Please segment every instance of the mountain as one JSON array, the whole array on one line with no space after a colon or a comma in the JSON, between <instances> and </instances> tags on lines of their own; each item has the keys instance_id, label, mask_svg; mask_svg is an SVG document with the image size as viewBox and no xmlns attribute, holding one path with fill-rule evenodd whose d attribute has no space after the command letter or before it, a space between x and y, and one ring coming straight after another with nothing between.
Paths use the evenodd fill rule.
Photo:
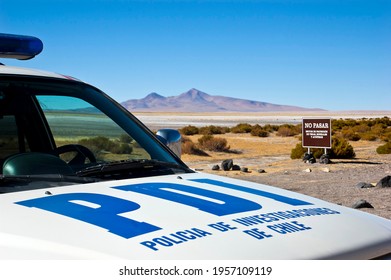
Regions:
<instances>
[{"instance_id":1,"label":"mountain","mask_svg":"<svg viewBox=\"0 0 391 280\"><path fill-rule=\"evenodd\" d=\"M323 109L311 108L307 108L285 105L280 105L264 102L254 101L236 98L210 95L206 93L193 88L188 91L177 96L164 97L156 93L152 93L141 99L132 99L121 103L125 108L132 112L142 111L145 112L254 112L293 111L317 111Z\"/></svg>"}]
</instances>

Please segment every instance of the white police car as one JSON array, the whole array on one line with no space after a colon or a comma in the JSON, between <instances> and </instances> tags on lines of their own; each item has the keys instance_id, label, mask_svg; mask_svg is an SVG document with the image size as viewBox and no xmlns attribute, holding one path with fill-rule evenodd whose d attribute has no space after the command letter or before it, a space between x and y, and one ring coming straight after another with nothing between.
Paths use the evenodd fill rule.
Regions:
<instances>
[{"instance_id":1,"label":"white police car","mask_svg":"<svg viewBox=\"0 0 391 280\"><path fill-rule=\"evenodd\" d=\"M105 259L110 258L139 259L356 259L391 258L391 221L369 214L270 186L199 173L188 168L163 142L175 148L180 144L179 134L169 130L160 131L158 138L132 115L97 88L69 77L46 72L0 65L0 259ZM35 37L0 34L0 56L27 59L41 52L43 43Z\"/></svg>"}]
</instances>

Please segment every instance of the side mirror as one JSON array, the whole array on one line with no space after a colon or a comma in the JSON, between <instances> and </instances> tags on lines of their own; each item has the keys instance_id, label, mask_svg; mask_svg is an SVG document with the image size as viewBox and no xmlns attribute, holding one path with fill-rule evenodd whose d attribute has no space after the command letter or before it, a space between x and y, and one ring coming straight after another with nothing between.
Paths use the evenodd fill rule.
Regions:
<instances>
[{"instance_id":1,"label":"side mirror","mask_svg":"<svg viewBox=\"0 0 391 280\"><path fill-rule=\"evenodd\" d=\"M181 142L182 138L180 133L176 130L172 129L159 129L156 134L159 139L160 140L165 144L179 157L181 157Z\"/></svg>"}]
</instances>

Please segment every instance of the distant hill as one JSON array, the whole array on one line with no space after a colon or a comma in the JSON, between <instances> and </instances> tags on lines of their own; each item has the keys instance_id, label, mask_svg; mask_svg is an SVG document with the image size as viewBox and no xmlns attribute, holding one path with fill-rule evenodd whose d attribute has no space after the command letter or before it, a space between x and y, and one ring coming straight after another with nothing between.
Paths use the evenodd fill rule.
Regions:
<instances>
[{"instance_id":1,"label":"distant hill","mask_svg":"<svg viewBox=\"0 0 391 280\"><path fill-rule=\"evenodd\" d=\"M141 99L132 99L121 103L125 108L132 112L142 111L143 112L250 112L297 111L318 111L323 109L313 108L307 108L285 105L281 105L264 102L254 101L236 98L220 96L213 96L193 88L188 91L177 96L164 97L156 93L152 93Z\"/></svg>"}]
</instances>

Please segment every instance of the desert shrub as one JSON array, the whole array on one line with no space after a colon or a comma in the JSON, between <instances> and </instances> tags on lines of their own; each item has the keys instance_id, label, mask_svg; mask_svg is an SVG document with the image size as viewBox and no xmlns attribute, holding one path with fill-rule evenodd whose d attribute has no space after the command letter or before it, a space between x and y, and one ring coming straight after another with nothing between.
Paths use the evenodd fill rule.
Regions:
<instances>
[{"instance_id":1,"label":"desert shrub","mask_svg":"<svg viewBox=\"0 0 391 280\"><path fill-rule=\"evenodd\" d=\"M391 119L388 117L386 116L382 118L369 119L369 120L364 119L362 120L367 122L366 123L370 126L380 125L384 127L382 128L385 128L389 126L391 126Z\"/></svg>"},{"instance_id":2,"label":"desert shrub","mask_svg":"<svg viewBox=\"0 0 391 280\"><path fill-rule=\"evenodd\" d=\"M380 137L386 130L387 128L388 127L383 124L382 124L378 123L380 124L375 124L372 126L371 127L371 132L374 134L379 136Z\"/></svg>"},{"instance_id":3,"label":"desert shrub","mask_svg":"<svg viewBox=\"0 0 391 280\"><path fill-rule=\"evenodd\" d=\"M360 134L361 140L374 141L378 139L378 136L375 134L371 132L365 132L367 133L362 133Z\"/></svg>"},{"instance_id":4,"label":"desert shrub","mask_svg":"<svg viewBox=\"0 0 391 280\"><path fill-rule=\"evenodd\" d=\"M292 130L288 127L286 126L281 126L278 130L277 135L280 136L284 137L293 136Z\"/></svg>"},{"instance_id":5,"label":"desert shrub","mask_svg":"<svg viewBox=\"0 0 391 280\"><path fill-rule=\"evenodd\" d=\"M302 147L302 143L298 143L295 148L291 150L291 159L303 159L305 153L308 152L308 149ZM324 153L324 149L320 148L313 148L312 147L311 152L315 158L320 158Z\"/></svg>"},{"instance_id":6,"label":"desert shrub","mask_svg":"<svg viewBox=\"0 0 391 280\"><path fill-rule=\"evenodd\" d=\"M302 132L302 124L301 123L294 126L294 130L296 133L296 135L299 134L303 133Z\"/></svg>"},{"instance_id":7,"label":"desert shrub","mask_svg":"<svg viewBox=\"0 0 391 280\"><path fill-rule=\"evenodd\" d=\"M341 158L346 159L355 157L355 153L353 148L346 139L338 137L334 137L332 140L332 145L331 152L330 154L331 158Z\"/></svg>"},{"instance_id":8,"label":"desert shrub","mask_svg":"<svg viewBox=\"0 0 391 280\"><path fill-rule=\"evenodd\" d=\"M132 146L126 143L119 142L111 140L109 138L101 136L96 136L98 137L86 138L82 139L78 141L78 144L88 147L91 151L98 154L102 152L109 152L117 154L122 154L131 153L133 150Z\"/></svg>"},{"instance_id":9,"label":"desert shrub","mask_svg":"<svg viewBox=\"0 0 391 280\"><path fill-rule=\"evenodd\" d=\"M301 131L299 130L297 126L292 125L288 124L283 124L285 125L281 125L278 130L277 133L278 136L285 137L294 136L300 134Z\"/></svg>"},{"instance_id":10,"label":"desert shrub","mask_svg":"<svg viewBox=\"0 0 391 280\"><path fill-rule=\"evenodd\" d=\"M389 128L385 129L383 133L380 137L380 139L387 142L391 142L391 127L387 127Z\"/></svg>"},{"instance_id":11,"label":"desert shrub","mask_svg":"<svg viewBox=\"0 0 391 280\"><path fill-rule=\"evenodd\" d=\"M205 135L198 139L198 141L200 148L205 150L219 152L225 152L229 150L230 148L227 144L227 140L223 138L219 137L215 137L211 135Z\"/></svg>"},{"instance_id":12,"label":"desert shrub","mask_svg":"<svg viewBox=\"0 0 391 280\"><path fill-rule=\"evenodd\" d=\"M232 127L230 131L233 133L247 133L251 132L252 128L252 125L247 123L241 123L237 125L233 127Z\"/></svg>"},{"instance_id":13,"label":"desert shrub","mask_svg":"<svg viewBox=\"0 0 391 280\"><path fill-rule=\"evenodd\" d=\"M181 150L183 154L194 154L194 152L196 148L195 144L193 143L195 142L189 141L185 141L187 142L182 142L181 146Z\"/></svg>"},{"instance_id":14,"label":"desert shrub","mask_svg":"<svg viewBox=\"0 0 391 280\"><path fill-rule=\"evenodd\" d=\"M357 141L361 139L361 136L350 127L345 127L341 129L341 133L342 137L350 141Z\"/></svg>"},{"instance_id":15,"label":"desert shrub","mask_svg":"<svg viewBox=\"0 0 391 280\"><path fill-rule=\"evenodd\" d=\"M356 121L358 120L347 118L349 119L345 119L344 122L343 120L344 126L353 127L357 125L359 121Z\"/></svg>"},{"instance_id":16,"label":"desert shrub","mask_svg":"<svg viewBox=\"0 0 391 280\"><path fill-rule=\"evenodd\" d=\"M355 133L350 136L351 137L346 138L347 140L352 141L358 141L362 139L362 136L359 134Z\"/></svg>"},{"instance_id":17,"label":"desert shrub","mask_svg":"<svg viewBox=\"0 0 391 280\"><path fill-rule=\"evenodd\" d=\"M203 127L202 126L199 130L199 134L206 135L224 134L227 132L229 132L229 128L217 126L211 125Z\"/></svg>"},{"instance_id":18,"label":"desert shrub","mask_svg":"<svg viewBox=\"0 0 391 280\"><path fill-rule=\"evenodd\" d=\"M379 119L379 122L377 123L382 123L387 126L391 126L391 118L387 117L389 116L384 116L383 118Z\"/></svg>"},{"instance_id":19,"label":"desert shrub","mask_svg":"<svg viewBox=\"0 0 391 280\"><path fill-rule=\"evenodd\" d=\"M355 157L355 153L353 148L346 139L340 137L336 137L332 139L332 145L330 153L329 153L331 158L337 158L342 159L353 158ZM291 159L302 159L304 155L307 151L308 149L302 147L302 143L301 142L296 144L295 149L294 147L291 151L291 156L290 154ZM324 149L322 148L317 148L313 149L312 147L311 152L315 158L320 158L324 153Z\"/></svg>"},{"instance_id":20,"label":"desert shrub","mask_svg":"<svg viewBox=\"0 0 391 280\"><path fill-rule=\"evenodd\" d=\"M279 127L280 126L276 125L267 124L262 127L267 131L271 133L277 131L278 131Z\"/></svg>"},{"instance_id":21,"label":"desert shrub","mask_svg":"<svg viewBox=\"0 0 391 280\"><path fill-rule=\"evenodd\" d=\"M369 124L363 123L359 123L359 124L353 127L353 130L358 133L365 133L371 130L371 127L367 125Z\"/></svg>"},{"instance_id":22,"label":"desert shrub","mask_svg":"<svg viewBox=\"0 0 391 280\"><path fill-rule=\"evenodd\" d=\"M115 143L115 144L110 150L111 153L118 154L129 154L133 152L133 147L131 145L124 143Z\"/></svg>"},{"instance_id":23,"label":"desert shrub","mask_svg":"<svg viewBox=\"0 0 391 280\"><path fill-rule=\"evenodd\" d=\"M78 144L82 145L87 147L94 152L103 151L110 151L113 147L115 145L114 142L109 139L109 138L101 136L96 136L98 137L86 138L82 139L78 141Z\"/></svg>"},{"instance_id":24,"label":"desert shrub","mask_svg":"<svg viewBox=\"0 0 391 280\"><path fill-rule=\"evenodd\" d=\"M344 123L343 119L332 119L331 122L333 132L335 130L339 130L343 128L344 127Z\"/></svg>"},{"instance_id":25,"label":"desert shrub","mask_svg":"<svg viewBox=\"0 0 391 280\"><path fill-rule=\"evenodd\" d=\"M371 131L379 137L387 127L391 126L391 119L387 117L382 117L384 118L365 119L367 118L359 119L360 120L346 119L332 120L332 130L335 131L340 131L344 128L352 128L355 132L360 133L365 133Z\"/></svg>"},{"instance_id":26,"label":"desert shrub","mask_svg":"<svg viewBox=\"0 0 391 280\"><path fill-rule=\"evenodd\" d=\"M208 156L208 154L197 147L197 145L187 137L183 137L182 140L181 150L183 154L197 155L204 156Z\"/></svg>"},{"instance_id":27,"label":"desert shrub","mask_svg":"<svg viewBox=\"0 0 391 280\"><path fill-rule=\"evenodd\" d=\"M250 133L251 133L252 136L264 137L268 137L269 135L269 131L266 130L261 126L257 124L258 125L253 126Z\"/></svg>"},{"instance_id":28,"label":"desert shrub","mask_svg":"<svg viewBox=\"0 0 391 280\"><path fill-rule=\"evenodd\" d=\"M311 152L315 158L319 159L324 153L324 149L322 148L313 148L315 149L311 149Z\"/></svg>"},{"instance_id":29,"label":"desert shrub","mask_svg":"<svg viewBox=\"0 0 391 280\"><path fill-rule=\"evenodd\" d=\"M355 127L358 123L358 121L354 119L343 119L345 120L341 120L342 127L348 126L351 127Z\"/></svg>"},{"instance_id":30,"label":"desert shrub","mask_svg":"<svg viewBox=\"0 0 391 280\"><path fill-rule=\"evenodd\" d=\"M199 129L197 127L190 125L184 127L179 130L181 134L186 135L194 135L199 133Z\"/></svg>"},{"instance_id":31,"label":"desert shrub","mask_svg":"<svg viewBox=\"0 0 391 280\"><path fill-rule=\"evenodd\" d=\"M387 127L385 124L381 123L375 123L371 128L371 129L370 133L377 137L375 138L381 140L386 141L389 139L391 139L391 127Z\"/></svg>"},{"instance_id":32,"label":"desert shrub","mask_svg":"<svg viewBox=\"0 0 391 280\"><path fill-rule=\"evenodd\" d=\"M120 142L125 143L130 143L134 140L133 139L130 135L126 134L122 134L121 136L120 134L119 140Z\"/></svg>"},{"instance_id":33,"label":"desert shrub","mask_svg":"<svg viewBox=\"0 0 391 280\"><path fill-rule=\"evenodd\" d=\"M385 144L378 147L377 146L376 152L379 154L391 154L391 142L389 142L385 143Z\"/></svg>"},{"instance_id":34,"label":"desert shrub","mask_svg":"<svg viewBox=\"0 0 391 280\"><path fill-rule=\"evenodd\" d=\"M295 124L293 128L295 132L295 135L301 134L302 132L302 123L300 123L296 125Z\"/></svg>"},{"instance_id":35,"label":"desert shrub","mask_svg":"<svg viewBox=\"0 0 391 280\"><path fill-rule=\"evenodd\" d=\"M297 143L295 147L291 151L291 156L290 154L291 159L302 159L305 152L307 152L307 149L302 147L302 143Z\"/></svg>"}]
</instances>

